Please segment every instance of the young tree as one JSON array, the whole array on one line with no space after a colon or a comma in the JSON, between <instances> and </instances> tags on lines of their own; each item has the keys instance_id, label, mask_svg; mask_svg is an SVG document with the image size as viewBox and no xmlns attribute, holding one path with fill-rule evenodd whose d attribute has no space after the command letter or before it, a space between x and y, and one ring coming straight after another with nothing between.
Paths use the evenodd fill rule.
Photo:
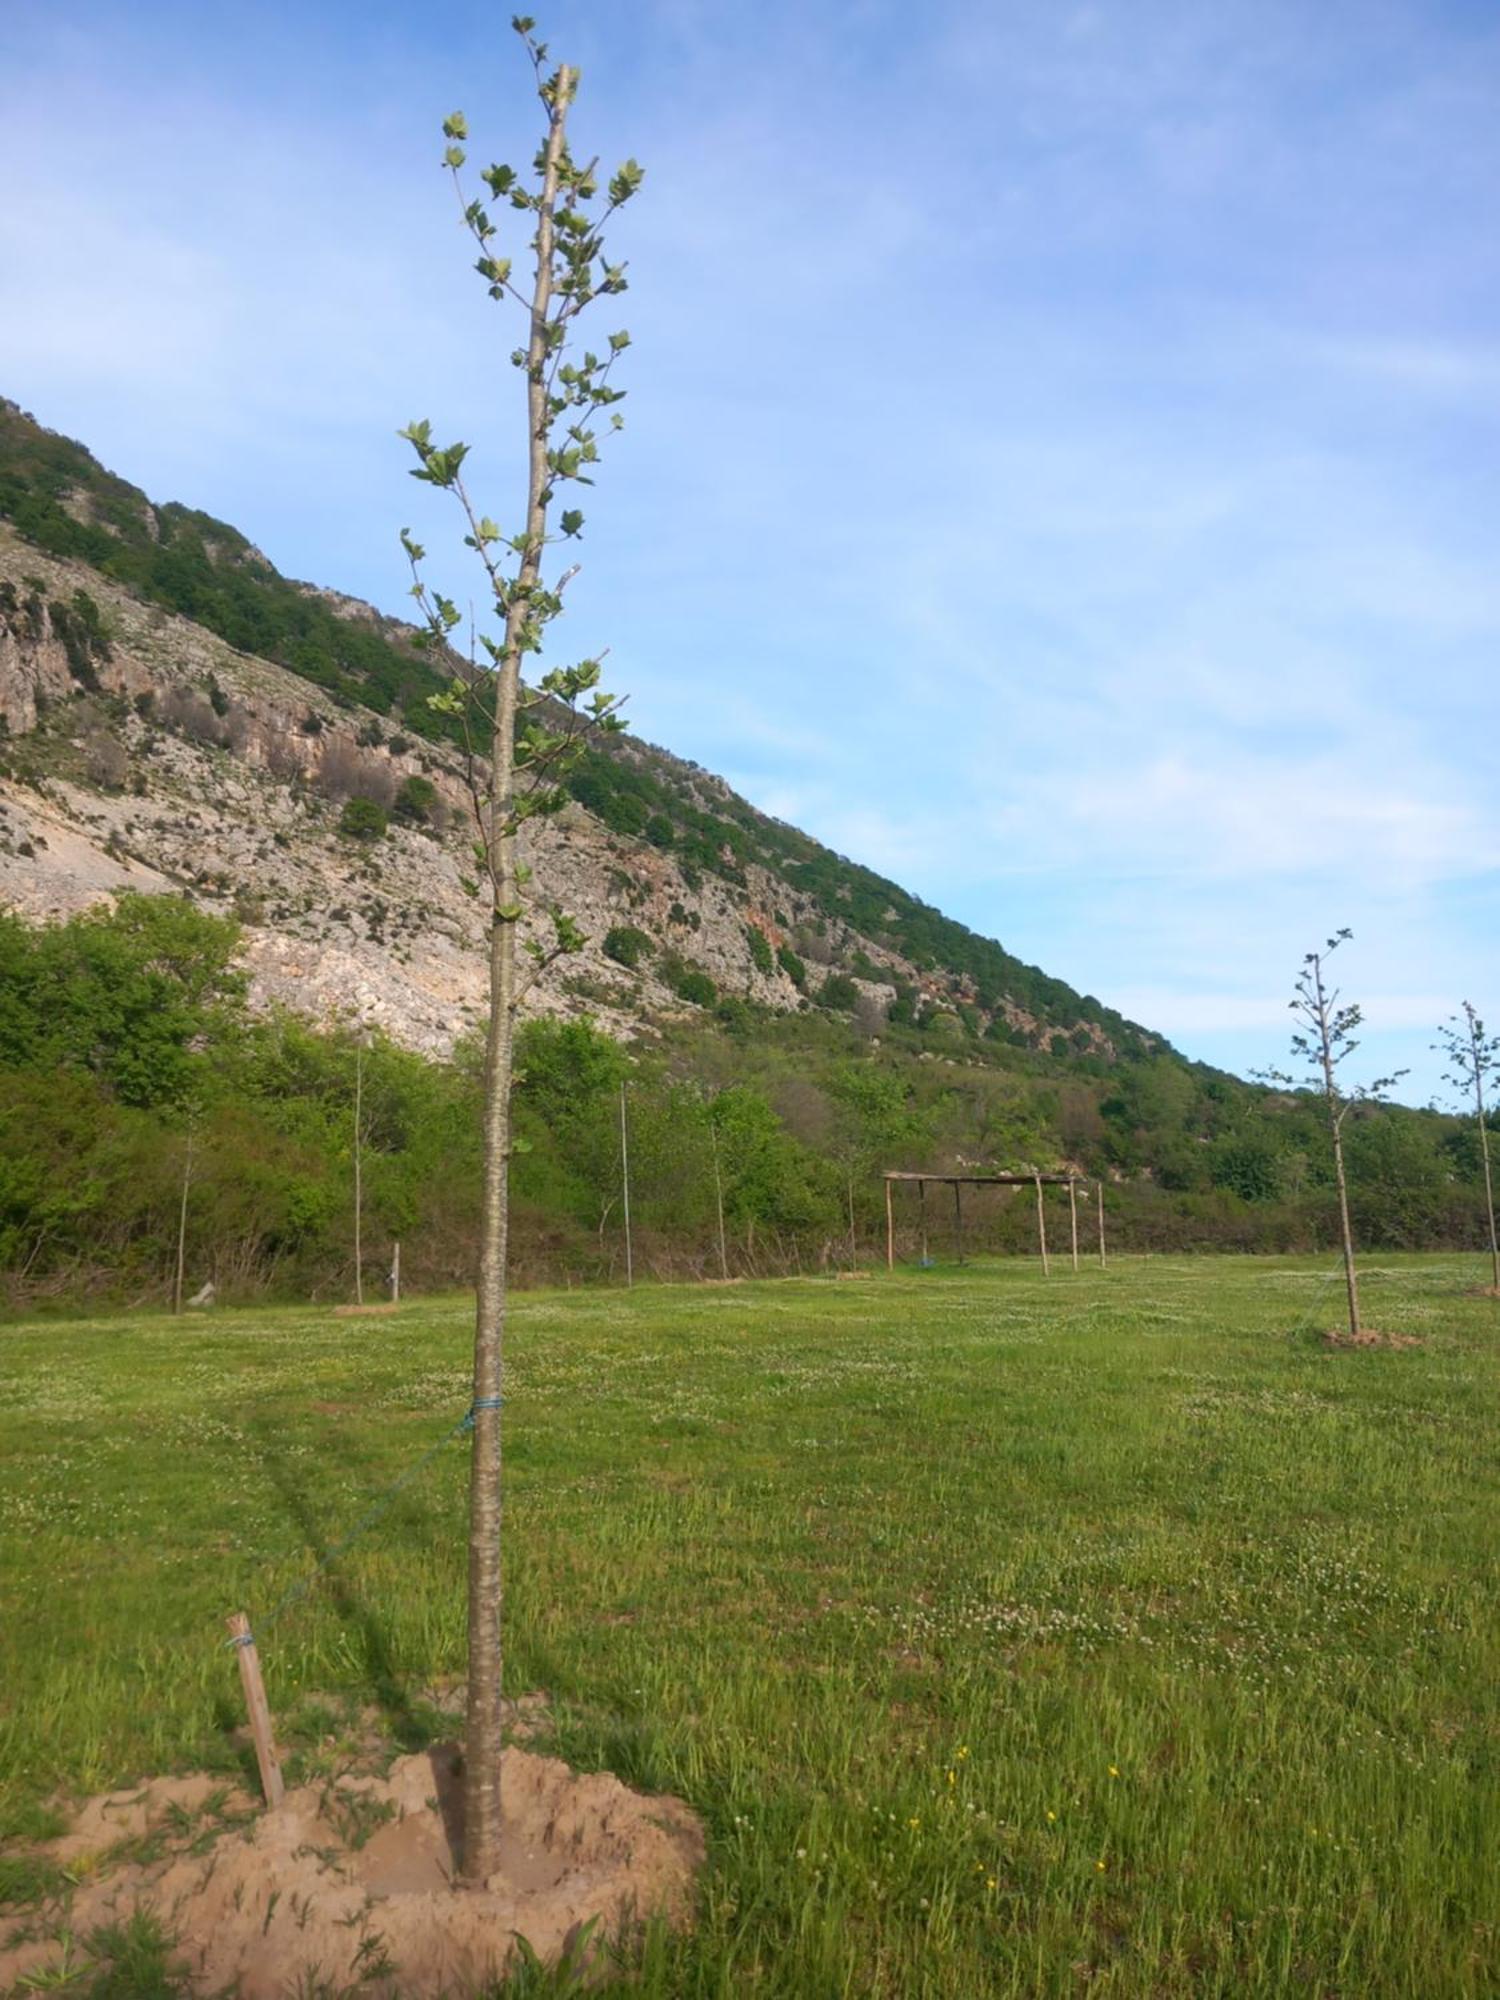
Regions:
<instances>
[{"instance_id":1,"label":"young tree","mask_svg":"<svg viewBox=\"0 0 1500 2000\"><path fill-rule=\"evenodd\" d=\"M1337 1072L1359 1046L1354 1034L1364 1018L1358 1004L1342 1004L1339 989L1329 987L1325 976L1328 957L1353 935L1347 927L1327 941L1322 951L1306 953L1289 1008L1303 1025L1291 1035L1293 1056L1307 1066L1301 1079L1274 1068L1260 1073L1263 1080L1289 1088L1315 1091L1323 1097L1330 1137L1339 1207L1350 1333L1356 1339L1360 1331L1358 1289L1343 1147L1343 1125L1353 1103L1379 1100L1406 1072L1401 1070L1364 1086L1346 1086Z\"/></svg>"},{"instance_id":2,"label":"young tree","mask_svg":"<svg viewBox=\"0 0 1500 2000\"><path fill-rule=\"evenodd\" d=\"M528 231L527 290L512 280L512 260L499 254L498 227L464 183L466 120L457 112L444 122L445 162L478 253L476 268L492 300L519 305L527 332L510 359L524 377L527 478L522 524L508 536L473 502L463 473L467 445L436 446L425 419L403 431L419 461L413 476L454 496L466 528L464 542L482 565L498 632L479 635L486 665L472 658L438 702L461 719L469 749L469 779L489 897L489 1017L483 1070L484 1176L473 1379L469 1560L464 1875L479 1885L499 1867L501 1720L501 1403L506 1306L513 1051L517 1009L532 979L585 941L570 917L553 908L550 943L528 935L529 969L518 952L529 877L516 845L522 825L567 803L562 779L585 731L619 729L616 699L600 691L598 659L546 671L532 690L521 684L522 657L539 653L574 569L548 580L542 574L550 547L582 533L583 513L565 509L551 530L553 498L566 482L589 484L600 453L594 420L606 412L612 429L621 425L609 372L630 338L623 330L609 334L603 355L574 347L574 325L591 303L625 290L625 267L605 260L602 227L638 190L643 173L633 160L618 169L601 196L594 164L576 165L566 135L578 74L566 64L552 70L528 16L513 20L530 60L546 129L529 177L507 165L492 165L479 176L495 202L507 204ZM402 530L429 644L446 649L462 620L457 605L423 581L424 551Z\"/></svg>"},{"instance_id":3,"label":"young tree","mask_svg":"<svg viewBox=\"0 0 1500 2000\"><path fill-rule=\"evenodd\" d=\"M1453 1016L1440 1030L1439 1052L1445 1054L1452 1068L1443 1078L1465 1099L1473 1099L1483 1168L1494 1289L1500 1295L1500 1242L1497 1231L1485 1095L1487 1081L1500 1071L1500 1036L1487 1037L1483 1023L1471 1002L1462 1002L1462 1016Z\"/></svg>"}]
</instances>

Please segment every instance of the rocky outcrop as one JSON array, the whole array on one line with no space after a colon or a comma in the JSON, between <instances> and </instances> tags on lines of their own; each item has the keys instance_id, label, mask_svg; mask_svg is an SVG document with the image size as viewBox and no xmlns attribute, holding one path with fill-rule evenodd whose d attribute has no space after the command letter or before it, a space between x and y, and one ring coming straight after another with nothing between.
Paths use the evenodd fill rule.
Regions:
<instances>
[{"instance_id":1,"label":"rocky outcrop","mask_svg":"<svg viewBox=\"0 0 1500 2000\"><path fill-rule=\"evenodd\" d=\"M340 707L291 672L235 650L193 623L140 603L84 566L50 559L0 527L0 699L8 773L0 784L0 900L35 921L65 915L129 890L182 892L241 920L254 996L323 1018L353 1012L421 1051L443 1053L481 1021L485 993L484 930L469 792L457 754L397 736L380 717ZM682 966L706 973L719 991L788 1010L806 1003L786 971L753 962L752 928L776 945L814 910L781 880L752 867L743 886L714 877L694 879L670 854L618 835L577 805L522 840L534 877L533 935L550 943L549 907L566 908L590 942L531 989L529 1010L590 1013L619 1034L688 1010L674 989ZM437 802L426 825L391 824L384 838L359 842L339 831L343 802L358 794L390 808L407 778L425 778ZM92 608L94 644L81 672L65 637L80 592ZM607 956L603 942L620 927L641 931L650 942L634 969ZM876 1010L891 988L864 982Z\"/></svg>"}]
</instances>

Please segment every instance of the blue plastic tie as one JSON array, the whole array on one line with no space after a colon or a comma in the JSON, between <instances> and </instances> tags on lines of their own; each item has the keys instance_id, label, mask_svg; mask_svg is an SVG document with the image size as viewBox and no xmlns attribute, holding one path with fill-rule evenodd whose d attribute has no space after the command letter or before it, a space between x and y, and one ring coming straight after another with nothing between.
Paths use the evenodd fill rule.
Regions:
<instances>
[{"instance_id":1,"label":"blue plastic tie","mask_svg":"<svg viewBox=\"0 0 1500 2000\"><path fill-rule=\"evenodd\" d=\"M229 1648L241 1648L255 1644L253 1633L248 1632L231 1637L223 1643Z\"/></svg>"},{"instance_id":2,"label":"blue plastic tie","mask_svg":"<svg viewBox=\"0 0 1500 2000\"><path fill-rule=\"evenodd\" d=\"M499 1394L474 1399L463 1421L462 1428L472 1429L478 1412L489 1410L497 1410L502 1407L503 1398Z\"/></svg>"}]
</instances>

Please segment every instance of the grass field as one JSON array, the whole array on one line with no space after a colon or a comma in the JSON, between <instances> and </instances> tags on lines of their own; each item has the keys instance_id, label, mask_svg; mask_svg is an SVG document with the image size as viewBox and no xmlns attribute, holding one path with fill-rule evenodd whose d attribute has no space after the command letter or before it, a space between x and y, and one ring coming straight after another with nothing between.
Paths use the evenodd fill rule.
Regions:
<instances>
[{"instance_id":1,"label":"grass field","mask_svg":"<svg viewBox=\"0 0 1500 2000\"><path fill-rule=\"evenodd\" d=\"M858 1280L526 1296L516 1307L509 1346L508 1683L549 1692L563 1755L691 1800L710 1828L697 1934L649 1944L642 1986L651 1995L1486 1995L1500 1991L1496 1548L1500 1305L1473 1296L1478 1259L1371 1259L1366 1317L1422 1344L1354 1353L1319 1346L1342 1301L1326 1262L1131 1260L1075 1277L1012 1264ZM340 1704L378 1703L403 1744L438 1728L421 1690L462 1668L464 1442L452 1440L314 1587L267 1625L268 1609L465 1408L469 1307L453 1300L366 1322L289 1310L3 1328L0 1341L0 1831L23 1840L47 1829L47 1801L170 1769L234 1766L239 1702L223 1614L244 1605L260 1628L273 1707L307 1758Z\"/></svg>"}]
</instances>

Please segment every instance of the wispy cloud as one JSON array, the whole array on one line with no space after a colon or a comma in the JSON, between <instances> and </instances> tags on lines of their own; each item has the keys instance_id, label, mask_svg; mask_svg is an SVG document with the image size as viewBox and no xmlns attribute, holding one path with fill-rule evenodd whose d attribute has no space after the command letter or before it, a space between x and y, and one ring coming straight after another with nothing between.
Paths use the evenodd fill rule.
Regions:
<instances>
[{"instance_id":1,"label":"wispy cloud","mask_svg":"<svg viewBox=\"0 0 1500 2000\"><path fill-rule=\"evenodd\" d=\"M1422 1014L1446 986L1500 992L1497 459L1500 454L1500 23L1485 12L1399 0L1313 12L1289 0L1005 7L941 0L918 21L886 0L732 9L692 0L613 10L560 0L552 39L584 59L587 143L647 160L647 195L628 221L631 425L592 503L568 625L584 648L606 643L641 733L736 778L753 797L1092 992L1224 1059L1247 1060L1277 968L1337 922L1358 926L1360 976L1417 1052ZM400 605L399 521L448 546L391 433L416 412L469 438L494 512L515 480L508 341L469 276L432 153L437 116L461 101L499 152L531 116L489 22L454 0L421 14L379 6L186 17L173 0L56 11L22 0L0 32L0 175L27 195L0 210L0 386L152 488L233 517L285 567Z\"/></svg>"}]
</instances>

